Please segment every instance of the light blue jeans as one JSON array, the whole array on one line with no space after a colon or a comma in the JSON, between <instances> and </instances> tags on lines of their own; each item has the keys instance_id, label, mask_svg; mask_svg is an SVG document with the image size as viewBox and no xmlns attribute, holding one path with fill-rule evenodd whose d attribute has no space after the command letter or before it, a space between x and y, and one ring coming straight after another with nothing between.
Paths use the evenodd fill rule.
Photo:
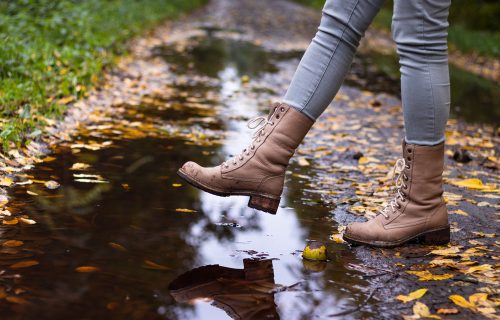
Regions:
<instances>
[{"instance_id":1,"label":"light blue jeans","mask_svg":"<svg viewBox=\"0 0 500 320\"><path fill-rule=\"evenodd\" d=\"M401 92L407 143L423 145L435 145L444 141L445 126L449 115L450 99L450 89L447 44L448 13L451 0L394 0L394 11L392 25L392 32L400 59L401 83ZM301 61L283 101L313 119L317 119L330 103L338 91L349 69L360 39L383 4L383 0L326 0L320 25L316 34Z\"/></svg>"}]
</instances>

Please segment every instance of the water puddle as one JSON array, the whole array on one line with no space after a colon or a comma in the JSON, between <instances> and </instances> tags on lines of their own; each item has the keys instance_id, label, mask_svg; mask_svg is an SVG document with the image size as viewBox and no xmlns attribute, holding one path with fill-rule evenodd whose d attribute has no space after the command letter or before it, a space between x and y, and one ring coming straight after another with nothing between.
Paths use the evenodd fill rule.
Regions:
<instances>
[{"instance_id":1,"label":"water puddle","mask_svg":"<svg viewBox=\"0 0 500 320\"><path fill-rule=\"evenodd\" d=\"M62 186L52 191L37 183L18 186L12 190L13 213L21 212L36 220L37 224L26 226L2 226L2 239L22 241L23 245L15 248L4 247L0 262L7 269L0 277L3 289L12 301L0 300L3 316L12 319L56 319L60 318L105 319L265 319L301 319L324 316L359 306L367 297L367 281L352 265L358 263L348 248L327 239L336 228L330 214L331 206L324 204L313 194L304 195L301 175L312 174L299 167L290 168L296 175L289 175L280 208L275 216L247 208L247 197L220 198L200 191L186 184L175 175L177 168L188 159L207 165L214 165L243 148L252 134L245 129L245 119L260 113L257 94L241 76L248 75L253 78L279 71L274 61L292 58L268 52L248 43L209 38L189 40L185 54L162 47L157 52L173 65L179 74L199 74L216 78L217 82L169 83L165 85L166 96L145 96L137 107L123 104L124 112L103 123L82 129L80 137L72 144L55 147L53 161L45 162L28 173L28 178L40 181L57 180ZM325 240L331 255L328 263L313 263L302 260L300 253L307 239ZM371 314L366 309L345 317L357 318ZM24 268L12 268L16 262L24 262Z\"/></svg>"}]
</instances>

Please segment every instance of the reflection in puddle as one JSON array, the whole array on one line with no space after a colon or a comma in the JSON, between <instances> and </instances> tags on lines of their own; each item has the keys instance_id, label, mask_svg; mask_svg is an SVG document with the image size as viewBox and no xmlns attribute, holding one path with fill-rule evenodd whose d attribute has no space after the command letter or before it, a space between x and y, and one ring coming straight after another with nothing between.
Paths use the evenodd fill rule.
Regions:
<instances>
[{"instance_id":1,"label":"reflection in puddle","mask_svg":"<svg viewBox=\"0 0 500 320\"><path fill-rule=\"evenodd\" d=\"M223 310L233 319L251 320L272 319L279 319L274 300L274 292L275 287L272 260L261 260L243 259L243 269L230 268L217 265L208 265L194 269L183 274L174 280L168 287L170 293L178 303L188 303L200 299L205 299L209 301L216 307Z\"/></svg>"},{"instance_id":2,"label":"reflection in puddle","mask_svg":"<svg viewBox=\"0 0 500 320\"><path fill-rule=\"evenodd\" d=\"M241 78L245 74L258 78L278 69L275 55L241 42L195 39L205 47L200 52L192 43L188 59L200 64L188 69L181 61L176 70L216 76L208 85L204 80L165 84L166 97L143 97L140 106L123 105L126 111L98 125L82 128L78 145L101 145L107 142L106 147L90 150L84 147L56 147L55 159L27 173L40 181L57 180L62 186L56 190L34 189L29 185L19 185L13 191L13 213L24 212L37 220L37 224L21 228L11 227L2 236L25 242L22 248L5 248L0 264L8 266L21 259L35 260L38 264L21 270L9 270L2 279L8 296L22 291L23 306L0 299L3 315L8 318L39 319L74 318L75 314L88 319L226 319L226 312L193 298L209 298L227 306L235 314L245 317L261 318L263 314L286 319L302 319L326 315L355 306L366 298L366 282L359 273L347 267L356 260L346 247L328 242L329 251L336 253L326 265L304 265L299 253L307 239L326 240L337 227L331 222L330 209L327 205L308 206L304 201L302 181L296 176L287 181L281 207L275 216L255 211L246 206L247 199L243 197L219 198L183 184L175 175L177 168L189 159L207 165L213 165L244 148L251 135L246 129L244 120L259 113L259 104L269 96L257 97ZM216 264L221 274L217 289L230 294L214 297L214 293L199 293L180 285L176 276L199 266ZM110 183L104 184L83 183L74 178L76 173L99 176ZM269 293L274 287L274 281L285 286L301 283L293 289ZM196 269L186 275L194 284L205 269ZM82 172L70 170L77 162L90 166ZM216 130L224 130L228 133L210 139ZM203 60L198 52L209 55L214 61ZM370 311L364 311L352 315L361 317ZM318 204L319 196L307 201ZM257 263L250 259L268 259ZM178 303L179 298L192 303ZM239 269L244 258L244 269ZM293 168L294 173L303 169Z\"/></svg>"}]
</instances>

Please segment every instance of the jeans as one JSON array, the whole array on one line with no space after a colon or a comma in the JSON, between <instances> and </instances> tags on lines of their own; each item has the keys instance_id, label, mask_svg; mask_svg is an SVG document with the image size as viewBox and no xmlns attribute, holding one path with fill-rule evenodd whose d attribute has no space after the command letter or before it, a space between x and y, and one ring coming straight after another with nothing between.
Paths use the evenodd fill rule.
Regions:
<instances>
[{"instance_id":1,"label":"jeans","mask_svg":"<svg viewBox=\"0 0 500 320\"><path fill-rule=\"evenodd\" d=\"M445 126L449 115L450 99L450 89L447 44L448 13L451 0L394 0L394 11L392 23L392 32L400 59L401 91L406 137L406 142L421 145L435 145L444 141ZM366 30L383 4L383 0L326 0L320 25L316 34L301 60L283 101L315 121L331 102L337 93L350 66L357 47Z\"/></svg>"}]
</instances>

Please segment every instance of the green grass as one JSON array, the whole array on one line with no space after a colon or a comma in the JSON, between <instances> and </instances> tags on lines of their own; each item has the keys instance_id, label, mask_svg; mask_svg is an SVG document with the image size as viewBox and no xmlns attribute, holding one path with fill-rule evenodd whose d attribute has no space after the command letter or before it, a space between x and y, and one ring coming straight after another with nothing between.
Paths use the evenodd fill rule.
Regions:
<instances>
[{"instance_id":1,"label":"green grass","mask_svg":"<svg viewBox=\"0 0 500 320\"><path fill-rule=\"evenodd\" d=\"M500 54L500 33L497 26L499 20L494 18L500 9L498 3L487 3L479 5L474 2L466 2L466 0L456 1L451 6L450 18L449 39L449 44L452 49L467 53L473 53L489 57L498 57ZM386 30L390 30L392 17L392 2L388 0L386 4L375 18L373 23L375 27ZM326 0L294 0L297 2L319 9L321 9Z\"/></svg>"},{"instance_id":2,"label":"green grass","mask_svg":"<svg viewBox=\"0 0 500 320\"><path fill-rule=\"evenodd\" d=\"M56 118L64 113L65 107L63 100L82 98L91 86L98 84L98 77L105 68L113 64L117 56L126 53L126 41L138 33L143 32L165 18L171 18L182 12L192 9L206 1L204 0L59 0L15 0L0 2L0 141L4 151L14 146L19 146L41 135L49 119Z\"/></svg>"}]
</instances>

